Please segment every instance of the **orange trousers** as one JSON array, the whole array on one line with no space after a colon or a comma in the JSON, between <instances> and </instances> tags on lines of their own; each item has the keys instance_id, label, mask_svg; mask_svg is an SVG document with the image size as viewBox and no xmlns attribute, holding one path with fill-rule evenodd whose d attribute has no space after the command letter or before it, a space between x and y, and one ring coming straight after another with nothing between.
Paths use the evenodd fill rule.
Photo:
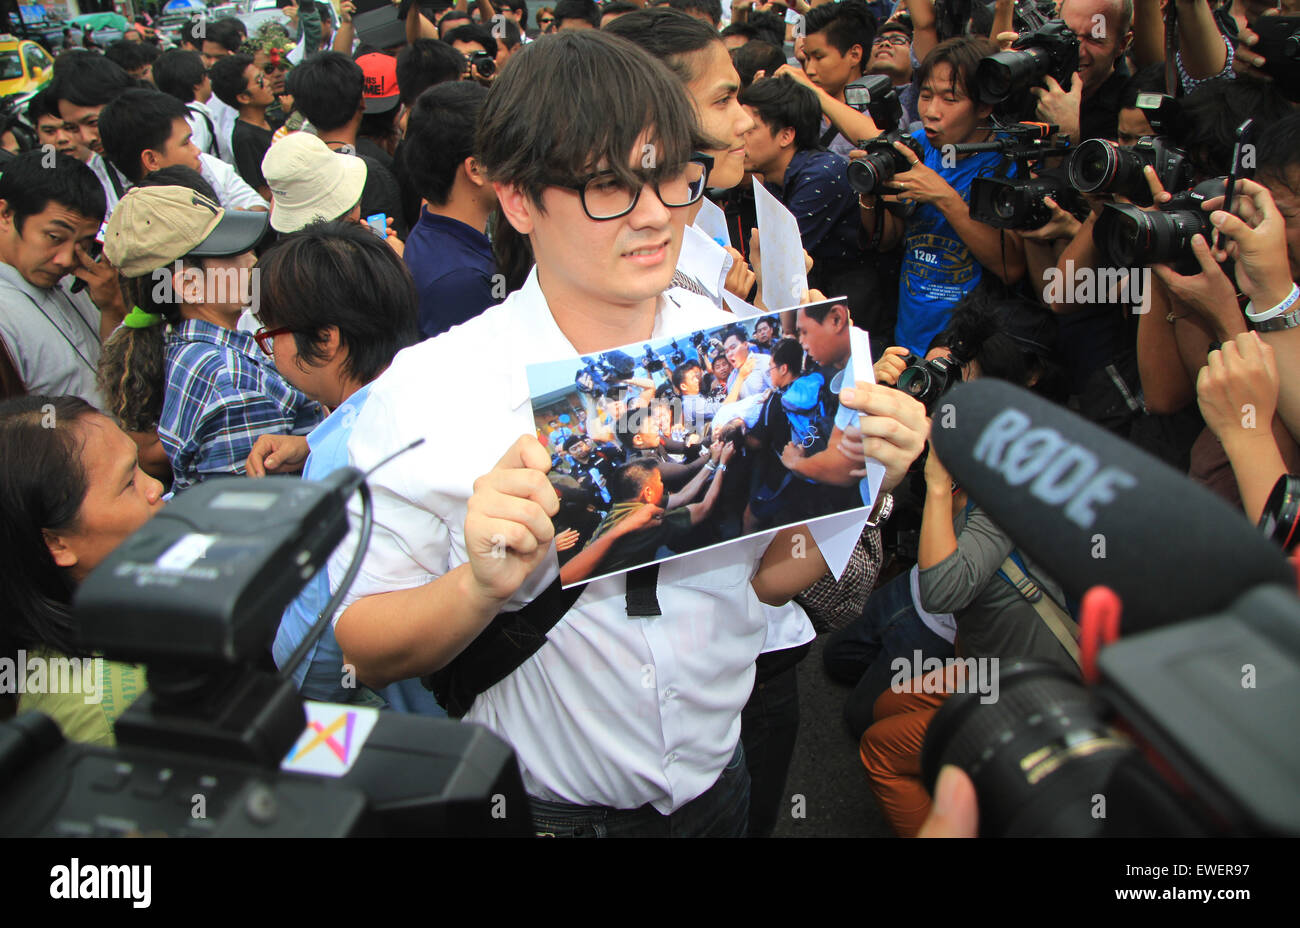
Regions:
<instances>
[{"instance_id":1,"label":"orange trousers","mask_svg":"<svg viewBox=\"0 0 1300 928\"><path fill-rule=\"evenodd\" d=\"M885 816L900 837L914 837L929 814L931 798L921 781L921 750L929 723L949 694L960 689L965 673L965 664L956 663L911 680L906 692L900 692L891 685L876 701L873 714L875 721L860 739L860 756L869 776L870 786Z\"/></svg>"}]
</instances>

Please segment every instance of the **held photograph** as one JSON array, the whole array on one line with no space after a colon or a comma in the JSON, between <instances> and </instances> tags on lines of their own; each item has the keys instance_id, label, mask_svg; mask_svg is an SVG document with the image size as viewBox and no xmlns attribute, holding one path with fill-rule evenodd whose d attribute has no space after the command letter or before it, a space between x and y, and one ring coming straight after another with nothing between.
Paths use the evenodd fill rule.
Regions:
<instances>
[{"instance_id":1,"label":"held photograph","mask_svg":"<svg viewBox=\"0 0 1300 928\"><path fill-rule=\"evenodd\" d=\"M568 360L529 366L528 378L538 439L551 455L550 479L561 502L554 521L562 584L566 587L635 569L780 528L864 508L858 487L820 483L804 473L806 462L827 450L837 411L842 375L852 356L850 315L843 299L829 299L771 315L764 315Z\"/></svg>"}]
</instances>

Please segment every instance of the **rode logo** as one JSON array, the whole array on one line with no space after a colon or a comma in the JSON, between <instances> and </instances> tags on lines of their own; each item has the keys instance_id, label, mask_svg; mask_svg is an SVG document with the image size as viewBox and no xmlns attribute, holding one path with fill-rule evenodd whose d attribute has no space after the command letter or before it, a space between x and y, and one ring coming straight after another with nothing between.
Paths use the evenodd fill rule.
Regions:
<instances>
[{"instance_id":1,"label":"rode logo","mask_svg":"<svg viewBox=\"0 0 1300 928\"><path fill-rule=\"evenodd\" d=\"M1054 429L1043 427L1034 428L1028 416L1016 409L1005 409L986 426L975 445L974 458L1002 475L1011 487L1028 484L1031 495L1050 506L1062 508L1066 517L1084 529L1091 527L1096 517L1096 507L1114 502L1118 490L1136 488L1138 480L1126 470L1109 465L1102 465L1096 454L1081 445L1069 441Z\"/></svg>"}]
</instances>

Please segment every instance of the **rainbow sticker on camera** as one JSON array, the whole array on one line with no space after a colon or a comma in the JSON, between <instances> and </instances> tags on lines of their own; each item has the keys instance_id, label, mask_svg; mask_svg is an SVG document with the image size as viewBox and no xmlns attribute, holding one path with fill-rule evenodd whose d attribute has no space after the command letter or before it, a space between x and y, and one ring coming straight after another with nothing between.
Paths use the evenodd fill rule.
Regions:
<instances>
[{"instance_id":1,"label":"rainbow sticker on camera","mask_svg":"<svg viewBox=\"0 0 1300 928\"><path fill-rule=\"evenodd\" d=\"M842 433L836 423L844 372L856 354L847 302L837 297L769 315L758 315L567 360L530 365L527 370L537 436L551 455L550 479L561 505L553 520L562 584L566 587L702 551L787 527L856 511L863 522L868 512L854 470L862 465L837 449ZM861 361L870 380L871 360L869 347Z\"/></svg>"}]
</instances>

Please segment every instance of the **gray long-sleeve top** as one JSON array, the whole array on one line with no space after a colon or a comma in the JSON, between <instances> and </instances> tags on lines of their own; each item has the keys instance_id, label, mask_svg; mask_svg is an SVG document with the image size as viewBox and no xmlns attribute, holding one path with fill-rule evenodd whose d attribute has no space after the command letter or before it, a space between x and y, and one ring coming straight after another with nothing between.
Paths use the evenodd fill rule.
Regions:
<instances>
[{"instance_id":1,"label":"gray long-sleeve top","mask_svg":"<svg viewBox=\"0 0 1300 928\"><path fill-rule=\"evenodd\" d=\"M922 608L935 613L952 613L956 619L961 656L1032 659L1046 661L1077 674L1077 667L1029 602L1009 583L996 574L1015 544L977 505L954 514L954 528L957 539L957 550L937 564L918 572ZM1021 554L1027 573L1056 603L1064 603L1063 591L1042 570Z\"/></svg>"}]
</instances>

